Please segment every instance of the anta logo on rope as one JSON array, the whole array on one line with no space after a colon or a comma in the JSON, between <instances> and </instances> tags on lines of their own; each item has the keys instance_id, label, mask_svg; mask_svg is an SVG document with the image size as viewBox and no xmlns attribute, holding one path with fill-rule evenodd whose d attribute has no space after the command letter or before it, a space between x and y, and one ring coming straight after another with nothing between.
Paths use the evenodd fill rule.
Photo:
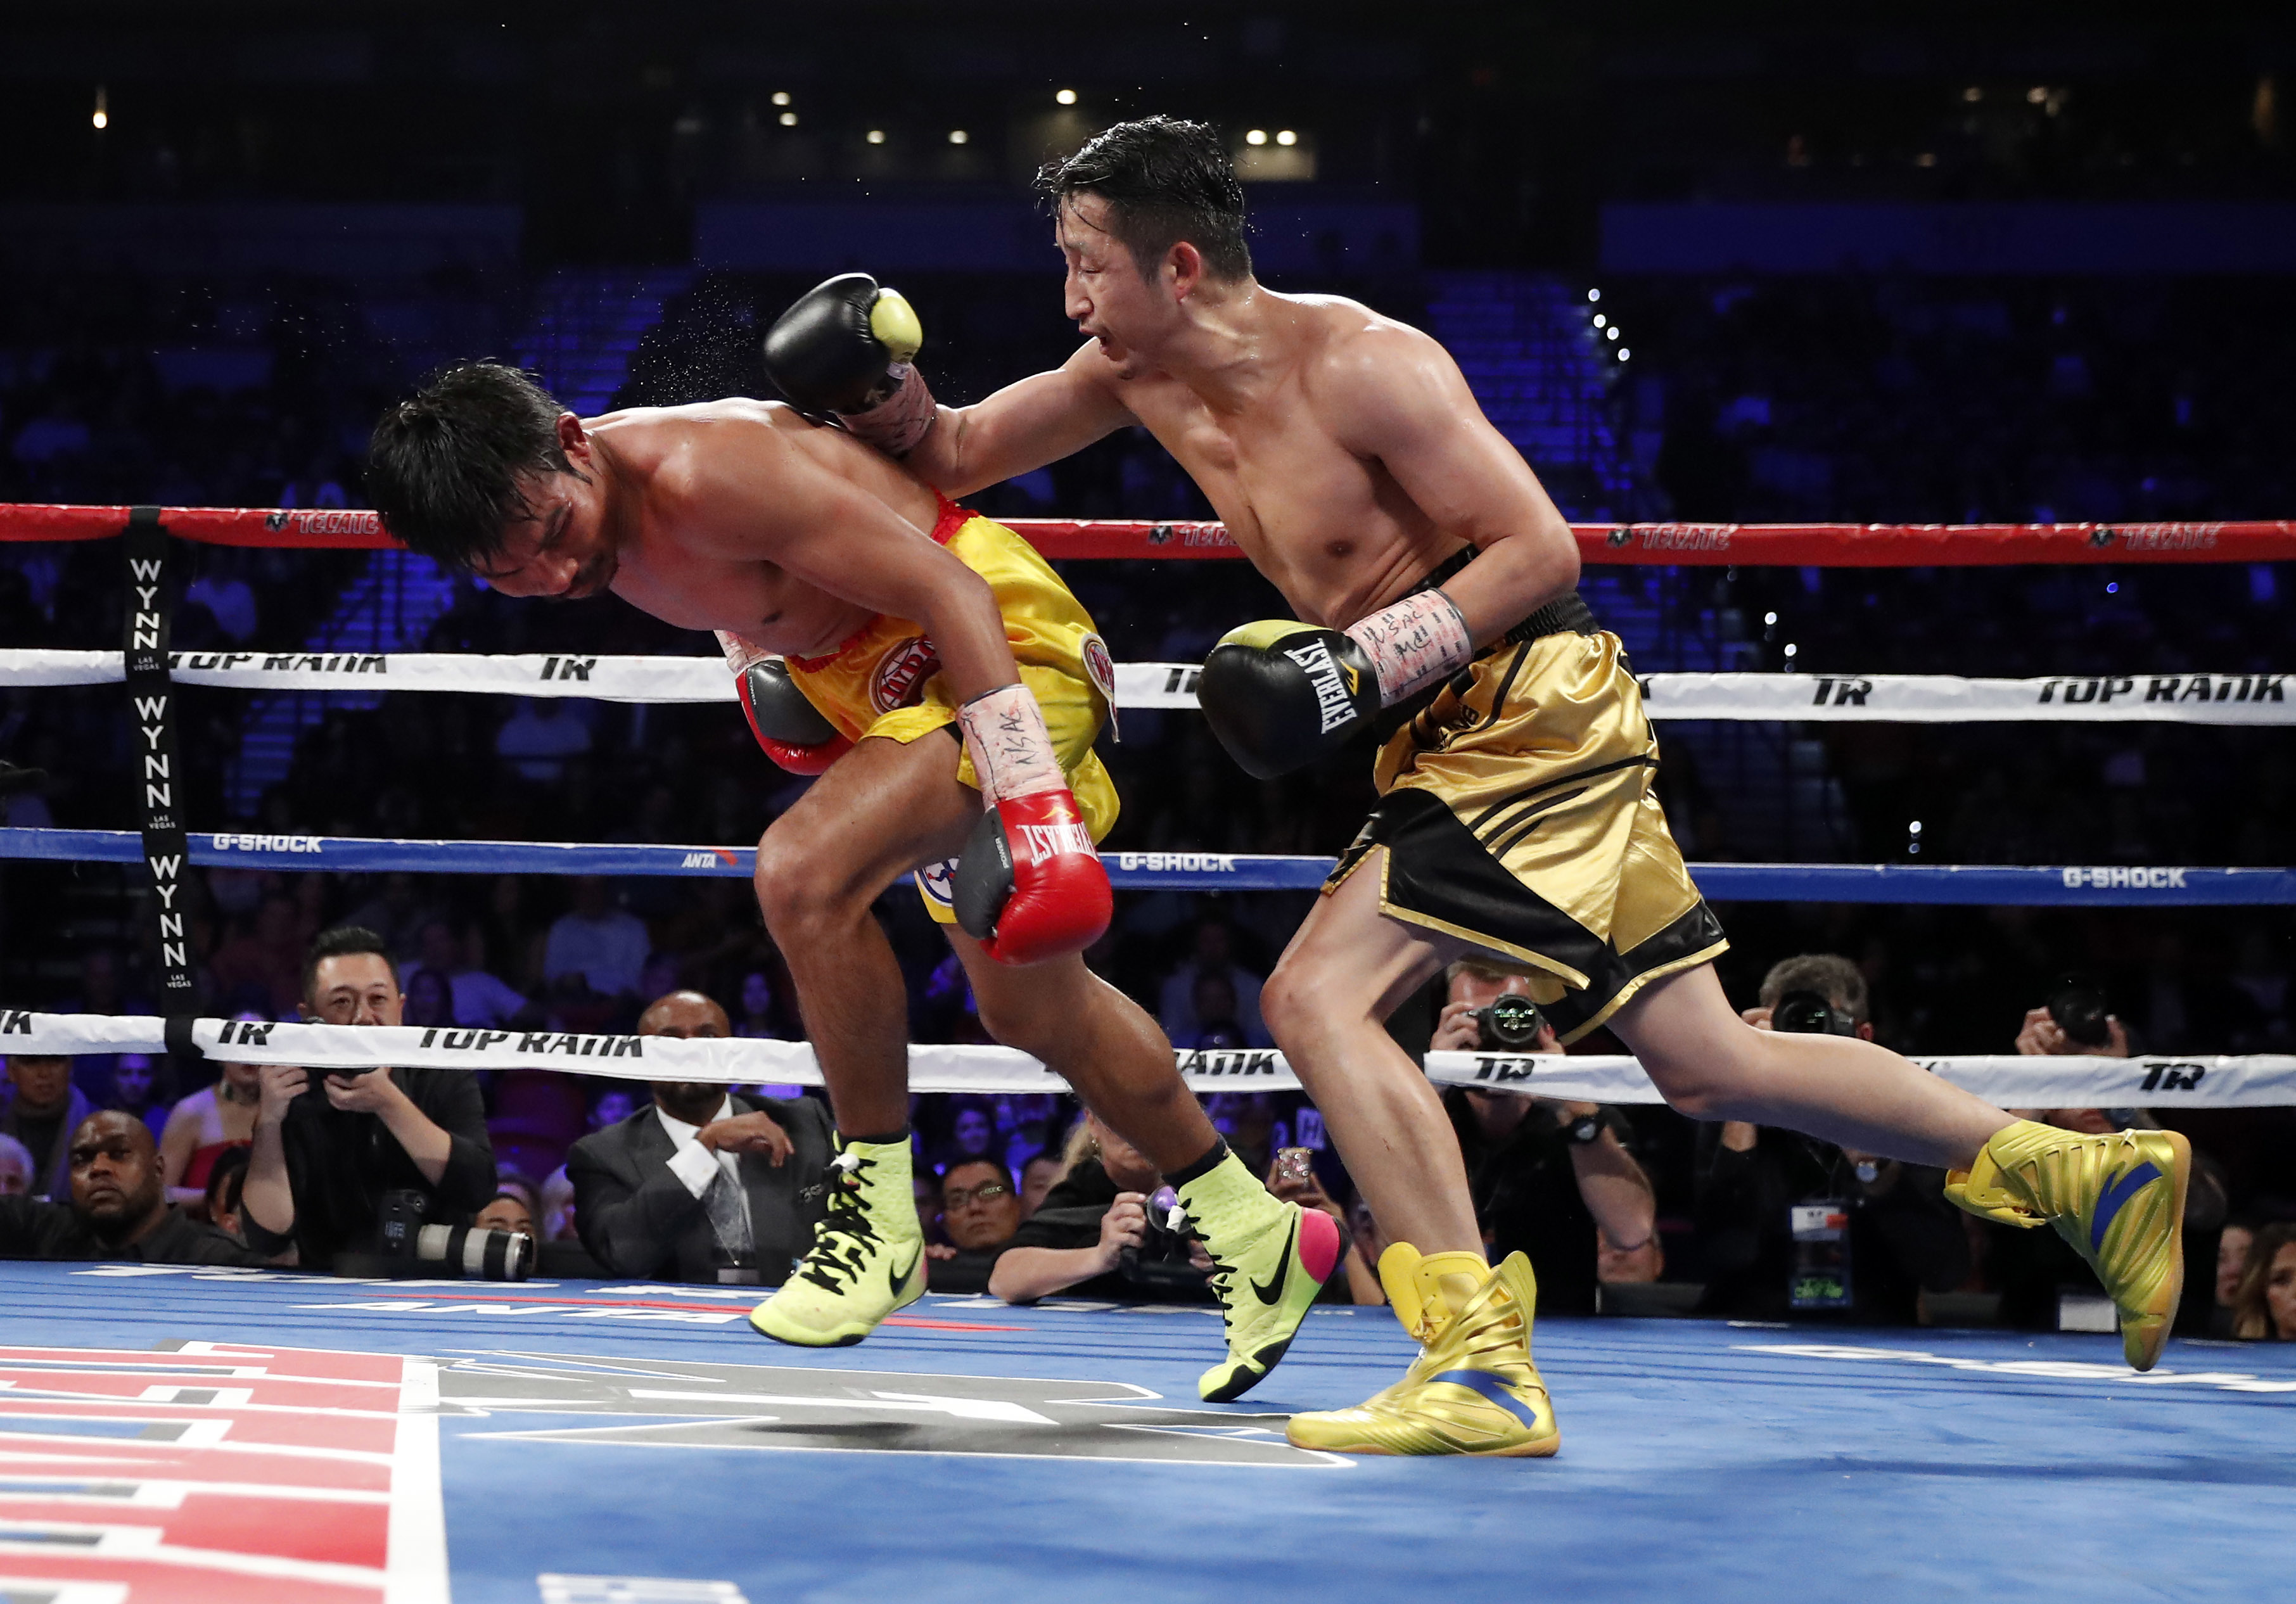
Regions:
<instances>
[{"instance_id":1,"label":"anta logo on rope","mask_svg":"<svg viewBox=\"0 0 2296 1604\"><path fill-rule=\"evenodd\" d=\"M880 714L915 704L920 699L924 683L941 668L940 661L931 642L920 637L911 637L890 646L880 659L872 675L869 692L873 708Z\"/></svg>"},{"instance_id":2,"label":"anta logo on rope","mask_svg":"<svg viewBox=\"0 0 2296 1604\"><path fill-rule=\"evenodd\" d=\"M2194 673L2165 675L2049 679L2043 683L2038 700L2039 704L2084 705L2137 696L2141 682L2143 702L2285 703L2287 674L2220 674Z\"/></svg>"},{"instance_id":3,"label":"anta logo on rope","mask_svg":"<svg viewBox=\"0 0 2296 1604\"><path fill-rule=\"evenodd\" d=\"M1350 686L1324 641L1317 639L1300 648L1285 649L1283 654L1304 670L1317 700L1321 723L1319 733L1328 733L1355 718Z\"/></svg>"},{"instance_id":4,"label":"anta logo on rope","mask_svg":"<svg viewBox=\"0 0 2296 1604\"><path fill-rule=\"evenodd\" d=\"M1224 1078L1273 1077L1283 1074L1285 1065L1279 1052L1268 1050L1242 1050L1202 1049L1176 1051L1177 1066L1184 1077Z\"/></svg>"},{"instance_id":5,"label":"anta logo on rope","mask_svg":"<svg viewBox=\"0 0 2296 1604\"><path fill-rule=\"evenodd\" d=\"M282 509L267 512L263 521L267 531L309 534L379 535L383 531L379 515L373 511L340 509Z\"/></svg>"},{"instance_id":6,"label":"anta logo on rope","mask_svg":"<svg viewBox=\"0 0 2296 1604\"><path fill-rule=\"evenodd\" d=\"M1094 845L1086 828L1079 822L1070 822L1050 824L1022 824L1021 831L1032 861L1039 863L1064 855L1095 855Z\"/></svg>"}]
</instances>

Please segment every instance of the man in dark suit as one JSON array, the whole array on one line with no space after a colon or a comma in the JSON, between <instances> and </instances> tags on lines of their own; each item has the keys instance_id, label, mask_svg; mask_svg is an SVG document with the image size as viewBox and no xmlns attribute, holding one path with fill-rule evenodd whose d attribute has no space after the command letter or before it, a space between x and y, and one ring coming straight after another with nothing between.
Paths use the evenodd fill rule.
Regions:
<instances>
[{"instance_id":1,"label":"man in dark suit","mask_svg":"<svg viewBox=\"0 0 2296 1604\"><path fill-rule=\"evenodd\" d=\"M763 1099L709 1083L656 1082L652 1105L575 1143L566 1170L576 1191L576 1225L591 1256L615 1275L777 1286L809 1247L824 1210L828 1166L834 1150L830 1113L819 1101ZM640 1019L639 1035L726 1038L732 1031L720 1005L698 992L679 990L657 1000Z\"/></svg>"}]
</instances>

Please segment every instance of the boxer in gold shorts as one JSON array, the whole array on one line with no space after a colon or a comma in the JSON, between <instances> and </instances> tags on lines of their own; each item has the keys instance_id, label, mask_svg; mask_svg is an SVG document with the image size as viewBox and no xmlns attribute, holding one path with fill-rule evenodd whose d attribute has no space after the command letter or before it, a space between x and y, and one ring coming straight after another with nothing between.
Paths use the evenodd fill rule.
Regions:
<instances>
[{"instance_id":1,"label":"boxer in gold shorts","mask_svg":"<svg viewBox=\"0 0 2296 1604\"><path fill-rule=\"evenodd\" d=\"M1215 129L1154 116L1109 128L1039 175L1066 265L1065 305L1086 341L1067 362L961 409L936 405L914 370L890 393L857 398L847 422L953 496L1039 467L1124 428L1144 427L1191 474L1242 549L1297 614L1234 629L1208 656L1198 690L1206 717L1234 758L1263 778L1299 768L1385 724L1377 809L1264 986L1261 1011L1390 1240L1381 1279L1422 1352L1400 1381L1357 1407L1294 1416L1288 1434L1303 1447L1377 1453L1553 1454L1560 1436L1529 1348L1536 1288L1526 1259L1487 1264L1458 1148L1430 1082L1382 1027L1386 1015L1456 958L1485 953L1529 971L1567 1036L1605 1024L1628 1043L1669 1102L1694 1117L1783 1125L1855 1149L1956 1171L1948 1193L1970 1211L2021 1225L2051 1224L2091 1262L2120 1312L2125 1355L2140 1370L2157 1361L2182 1287L2181 1220L2190 1149L2170 1131L2086 1136L2020 1120L1869 1042L1754 1029L1732 1009L1709 961L1723 948L1718 925L1690 882L1650 788L1657 750L1616 638L1599 632L1578 598L1577 540L1522 457L1488 421L1450 356L1423 332L1341 297L1272 292L1252 276L1242 187Z\"/></svg>"}]
</instances>

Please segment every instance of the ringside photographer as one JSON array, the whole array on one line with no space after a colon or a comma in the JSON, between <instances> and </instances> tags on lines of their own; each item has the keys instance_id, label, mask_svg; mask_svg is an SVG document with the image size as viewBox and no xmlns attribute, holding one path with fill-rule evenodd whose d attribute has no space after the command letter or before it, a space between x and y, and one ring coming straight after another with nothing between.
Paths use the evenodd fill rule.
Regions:
<instances>
[{"instance_id":1,"label":"ringside photographer","mask_svg":"<svg viewBox=\"0 0 2296 1604\"><path fill-rule=\"evenodd\" d=\"M1591 1103L1565 1102L1511 1093L1454 1087L1442 1096L1464 1159L1478 1221L1494 1260L1521 1248L1529 1258L1538 1279L1541 1311L1594 1313L1601 1281L1653 1281L1662 1262L1655 1234L1655 1195L1647 1175L1625 1144L1632 1131L1619 1111ZM1447 970L1447 996L1431 1043L1432 1050L1561 1052L1559 1042L1529 995L1529 982L1521 975L1477 962L1463 961Z\"/></svg>"},{"instance_id":2,"label":"ringside photographer","mask_svg":"<svg viewBox=\"0 0 2296 1604\"><path fill-rule=\"evenodd\" d=\"M299 1067L265 1066L242 1207L242 1224L256 1250L274 1255L292 1248L302 1268L330 1269L346 1254L414 1254L424 1225L462 1226L496 1193L496 1173L480 1088L470 1071L440 1068L338 1069L323 1074ZM400 1023L402 999L396 971L379 936L361 927L345 926L320 933L308 951L302 976L302 1011L314 1023L395 1027Z\"/></svg>"},{"instance_id":3,"label":"ringside photographer","mask_svg":"<svg viewBox=\"0 0 2296 1604\"><path fill-rule=\"evenodd\" d=\"M1160 1174L1140 1152L1090 1113L1080 1128L1086 1133L1076 1160L1034 1214L1020 1226L996 1261L988 1281L988 1291L1008 1303L1027 1303L1071 1289L1081 1296L1123 1301L1165 1301L1207 1297L1211 1263L1203 1248L1172 1221L1176 1207Z\"/></svg>"},{"instance_id":4,"label":"ringside photographer","mask_svg":"<svg viewBox=\"0 0 2296 1604\"><path fill-rule=\"evenodd\" d=\"M1969 1274L1970 1251L1962 1215L1942 1197L1943 1172L1822 1142L1796 1133L1733 1121L1701 1128L1695 1217L1710 1273L1698 1312L1745 1319L1828 1318L1870 1323L1924 1324L1922 1298L1958 1289ZM1775 964L1761 983L1759 1005L1743 1015L1756 1028L1874 1039L1866 981L1854 962L1836 954L1803 954Z\"/></svg>"}]
</instances>

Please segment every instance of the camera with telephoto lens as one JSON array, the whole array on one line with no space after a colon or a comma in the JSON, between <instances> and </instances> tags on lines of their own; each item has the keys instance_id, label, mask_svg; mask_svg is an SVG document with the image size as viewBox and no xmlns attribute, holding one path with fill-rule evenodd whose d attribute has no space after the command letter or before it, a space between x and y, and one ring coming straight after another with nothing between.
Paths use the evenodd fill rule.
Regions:
<instances>
[{"instance_id":1,"label":"camera with telephoto lens","mask_svg":"<svg viewBox=\"0 0 2296 1604\"><path fill-rule=\"evenodd\" d=\"M1194 1235L1188 1230L1174 1189L1168 1186L1160 1188L1145 1203L1146 1229L1139 1247L1126 1247L1119 1252L1119 1271L1125 1280L1143 1287L1168 1291L1201 1291L1209 1282L1209 1273L1193 1264L1189 1246Z\"/></svg>"},{"instance_id":2,"label":"camera with telephoto lens","mask_svg":"<svg viewBox=\"0 0 2296 1604\"><path fill-rule=\"evenodd\" d=\"M535 1257L535 1240L526 1233L472 1226L423 1223L428 1207L424 1194L410 1188L386 1192L379 1210L378 1236L384 1255L416 1265L438 1265L465 1279L525 1281L531 1273Z\"/></svg>"},{"instance_id":3,"label":"camera with telephoto lens","mask_svg":"<svg viewBox=\"0 0 2296 1604\"><path fill-rule=\"evenodd\" d=\"M1800 990L1784 994L1772 1010L1769 1027L1777 1033L1821 1034L1849 1037L1857 1035L1857 1024L1848 1011L1836 1006L1828 996L1816 991Z\"/></svg>"},{"instance_id":4,"label":"camera with telephoto lens","mask_svg":"<svg viewBox=\"0 0 2296 1604\"><path fill-rule=\"evenodd\" d=\"M2046 1011L2069 1041L2090 1047L2102 1047L2110 1043L2110 1010L2102 988L2081 977L2067 978L2046 1002Z\"/></svg>"},{"instance_id":5,"label":"camera with telephoto lens","mask_svg":"<svg viewBox=\"0 0 2296 1604\"><path fill-rule=\"evenodd\" d=\"M1489 1052L1529 1052L1536 1046L1542 1022L1539 1009L1528 996L1512 993L1502 994L1487 1006L1470 1011L1466 1017L1475 1024L1477 1050Z\"/></svg>"}]
</instances>

